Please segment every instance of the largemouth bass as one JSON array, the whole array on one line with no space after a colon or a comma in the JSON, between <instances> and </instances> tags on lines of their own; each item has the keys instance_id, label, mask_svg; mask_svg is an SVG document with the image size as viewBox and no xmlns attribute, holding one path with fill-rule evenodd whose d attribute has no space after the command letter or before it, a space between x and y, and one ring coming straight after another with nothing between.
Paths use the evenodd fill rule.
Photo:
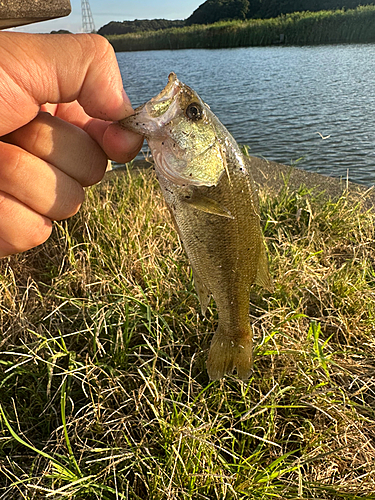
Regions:
<instances>
[{"instance_id":1,"label":"largemouth bass","mask_svg":"<svg viewBox=\"0 0 375 500\"><path fill-rule=\"evenodd\" d=\"M212 340L207 363L209 378L216 380L236 370L239 378L245 380L249 378L252 368L252 329L249 318L250 286L255 283L272 290L272 285L268 270L268 263L261 228L257 190L249 170L249 164L234 139L195 91L178 80L175 74L171 72L167 86L155 97L135 110L135 114L121 121L122 126L145 136L153 155L157 177L192 268L195 286L204 315L212 294L218 309L218 326Z\"/></svg>"}]
</instances>

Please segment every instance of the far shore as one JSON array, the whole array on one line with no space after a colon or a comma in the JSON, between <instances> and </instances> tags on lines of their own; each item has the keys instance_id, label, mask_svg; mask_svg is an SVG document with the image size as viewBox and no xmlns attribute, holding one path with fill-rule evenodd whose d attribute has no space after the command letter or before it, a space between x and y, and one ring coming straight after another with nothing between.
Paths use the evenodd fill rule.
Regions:
<instances>
[{"instance_id":1,"label":"far shore","mask_svg":"<svg viewBox=\"0 0 375 500\"><path fill-rule=\"evenodd\" d=\"M148 31L116 35L105 35L116 51L129 51L206 48L210 49L261 46L284 45L308 45L352 43L375 43L375 5L369 5L347 10L308 12L297 12L271 19L252 19L244 21L228 21L207 25L197 25L153 31Z\"/></svg>"}]
</instances>

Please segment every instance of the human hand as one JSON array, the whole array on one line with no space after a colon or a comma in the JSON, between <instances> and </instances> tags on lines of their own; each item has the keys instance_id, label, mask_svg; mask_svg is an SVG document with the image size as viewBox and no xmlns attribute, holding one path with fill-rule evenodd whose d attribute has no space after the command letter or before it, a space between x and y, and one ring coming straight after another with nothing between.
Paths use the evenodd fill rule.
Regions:
<instances>
[{"instance_id":1,"label":"human hand","mask_svg":"<svg viewBox=\"0 0 375 500\"><path fill-rule=\"evenodd\" d=\"M83 200L84 194L83 186L88 186L100 181L105 172L108 158L125 163L135 157L142 144L143 138L110 122L122 119L133 112L130 102L123 90L121 78L114 52L109 44L103 37L96 35L37 35L18 33L0 32L0 257L27 250L44 242L51 235L52 221L66 218L77 212Z\"/></svg>"}]
</instances>

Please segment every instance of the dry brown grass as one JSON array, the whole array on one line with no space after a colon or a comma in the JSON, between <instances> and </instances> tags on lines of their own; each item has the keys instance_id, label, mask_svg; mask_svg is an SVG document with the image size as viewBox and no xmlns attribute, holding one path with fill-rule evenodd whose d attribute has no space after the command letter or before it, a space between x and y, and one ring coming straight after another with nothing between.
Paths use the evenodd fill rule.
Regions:
<instances>
[{"instance_id":1,"label":"dry brown grass","mask_svg":"<svg viewBox=\"0 0 375 500\"><path fill-rule=\"evenodd\" d=\"M262 296L259 289L253 290L251 312L257 342L253 377L245 384L232 377L210 384L205 368L208 346L218 318L212 303L206 320L201 317L187 262L151 172L135 177L128 173L114 175L90 191L82 211L71 220L56 225L53 236L44 246L0 262L0 323L1 327L0 384L2 410L0 498L129 499L339 499L375 499L375 334L374 215L348 194L333 204L302 189L291 193L287 187L277 196L261 192L261 206L276 292Z\"/></svg>"}]
</instances>

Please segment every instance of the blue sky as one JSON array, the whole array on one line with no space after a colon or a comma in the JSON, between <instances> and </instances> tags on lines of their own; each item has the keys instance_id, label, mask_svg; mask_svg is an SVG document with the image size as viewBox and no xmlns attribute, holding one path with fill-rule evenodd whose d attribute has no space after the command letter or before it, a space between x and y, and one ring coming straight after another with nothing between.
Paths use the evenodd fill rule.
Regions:
<instances>
[{"instance_id":1,"label":"blue sky","mask_svg":"<svg viewBox=\"0 0 375 500\"><path fill-rule=\"evenodd\" d=\"M166 19L186 19L205 0L89 0L90 5L93 16L96 29L111 21L118 21L140 19L165 18ZM24 27L17 28L17 31L36 32L49 32L53 30L64 29L74 32L81 32L81 0L71 0L72 12L68 17L29 25Z\"/></svg>"}]
</instances>

